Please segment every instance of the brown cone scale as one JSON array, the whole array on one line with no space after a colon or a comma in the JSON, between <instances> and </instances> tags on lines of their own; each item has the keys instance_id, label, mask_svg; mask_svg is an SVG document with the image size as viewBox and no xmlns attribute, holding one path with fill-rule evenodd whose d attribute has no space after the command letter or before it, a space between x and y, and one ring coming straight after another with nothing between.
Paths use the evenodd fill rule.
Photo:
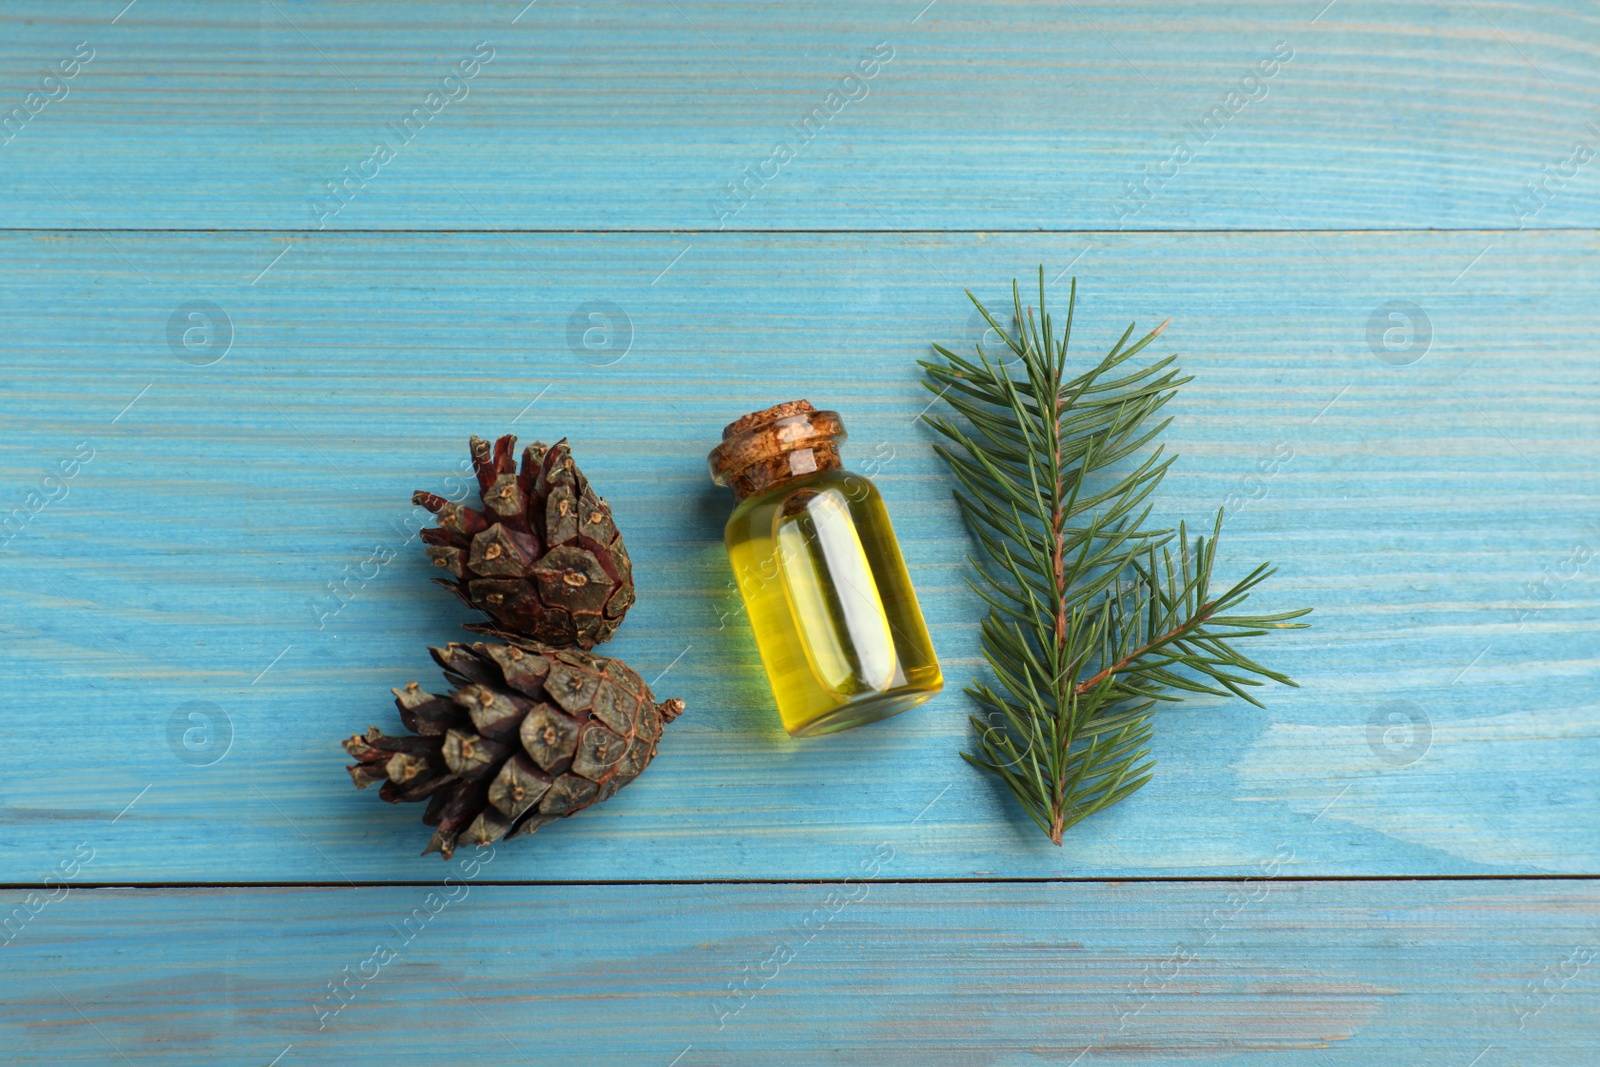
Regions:
<instances>
[{"instance_id":1,"label":"brown cone scale","mask_svg":"<svg viewBox=\"0 0 1600 1067\"><path fill-rule=\"evenodd\" d=\"M470 444L483 510L456 504L421 490L412 499L437 515L439 526L421 531L426 551L435 566L449 576L437 579L470 606L489 614L496 627L553 647L591 648L611 637L635 598L631 563L606 501L597 496L574 462L565 439L548 448L538 441L524 450L519 468L514 459L515 437L507 434L491 444L474 436Z\"/></svg>"},{"instance_id":2,"label":"brown cone scale","mask_svg":"<svg viewBox=\"0 0 1600 1067\"><path fill-rule=\"evenodd\" d=\"M482 845L521 834L605 800L639 775L653 758L664 727L682 712L685 702L676 698L658 703L639 675L617 660L574 649L554 650L530 644L479 643L430 649L455 689L448 697L426 693L416 682L393 692L408 735L386 736L375 728L344 741L344 748L357 762L348 768L357 789L382 781L381 798L394 803L428 800L423 823L437 828L425 852L440 851L448 860L460 840Z\"/></svg>"}]
</instances>

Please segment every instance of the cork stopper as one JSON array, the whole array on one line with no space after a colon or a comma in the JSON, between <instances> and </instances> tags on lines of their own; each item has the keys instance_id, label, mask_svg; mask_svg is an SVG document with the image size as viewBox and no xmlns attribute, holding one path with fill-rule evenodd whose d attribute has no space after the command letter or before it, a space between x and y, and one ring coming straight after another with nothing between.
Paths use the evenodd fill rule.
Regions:
<instances>
[{"instance_id":1,"label":"cork stopper","mask_svg":"<svg viewBox=\"0 0 1600 1067\"><path fill-rule=\"evenodd\" d=\"M839 447L846 438L841 418L836 412L816 410L808 400L789 401L744 416L723 428L723 440L707 457L713 482L733 489L737 501L762 493L791 479L818 471L842 469Z\"/></svg>"}]
</instances>

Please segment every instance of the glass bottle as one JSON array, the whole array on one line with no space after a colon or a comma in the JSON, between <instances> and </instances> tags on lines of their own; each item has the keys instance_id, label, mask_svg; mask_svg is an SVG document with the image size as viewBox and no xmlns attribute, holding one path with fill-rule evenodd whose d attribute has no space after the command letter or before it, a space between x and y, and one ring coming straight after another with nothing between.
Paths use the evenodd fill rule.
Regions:
<instances>
[{"instance_id":1,"label":"glass bottle","mask_svg":"<svg viewBox=\"0 0 1600 1067\"><path fill-rule=\"evenodd\" d=\"M725 543L784 728L794 736L826 733L885 718L919 705L943 688L940 668L881 496L869 479L843 470L838 449L846 437L839 415L800 399L747 415L725 428L722 442L707 458L713 481L733 490L737 504L725 528Z\"/></svg>"}]
</instances>

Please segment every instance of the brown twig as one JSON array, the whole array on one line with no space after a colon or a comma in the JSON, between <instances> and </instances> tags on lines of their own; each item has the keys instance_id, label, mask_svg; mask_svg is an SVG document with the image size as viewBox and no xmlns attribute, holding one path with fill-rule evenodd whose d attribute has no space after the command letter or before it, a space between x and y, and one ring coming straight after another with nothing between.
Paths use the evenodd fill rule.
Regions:
<instances>
[{"instance_id":1,"label":"brown twig","mask_svg":"<svg viewBox=\"0 0 1600 1067\"><path fill-rule=\"evenodd\" d=\"M1074 689L1074 696L1082 696L1103 682L1106 678L1119 672L1143 655L1207 621L1215 607L1215 603L1209 601L1202 604L1197 614L1186 622L1136 650L1077 685Z\"/></svg>"}]
</instances>

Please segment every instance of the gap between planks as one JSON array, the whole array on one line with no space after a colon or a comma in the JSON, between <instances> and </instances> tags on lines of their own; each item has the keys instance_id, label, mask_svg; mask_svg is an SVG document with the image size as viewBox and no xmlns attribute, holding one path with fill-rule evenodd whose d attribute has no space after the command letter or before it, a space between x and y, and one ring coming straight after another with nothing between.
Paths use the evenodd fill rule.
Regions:
<instances>
[{"instance_id":1,"label":"gap between planks","mask_svg":"<svg viewBox=\"0 0 1600 1067\"><path fill-rule=\"evenodd\" d=\"M432 887L443 885L443 881L408 879L400 880L367 880L245 881L73 882L72 890L305 889L350 889ZM972 877L877 878L866 880L876 885L1022 885L1233 884L1264 880L1258 875L1228 876L1033 877L986 878ZM606 886L824 886L841 884L849 878L778 878L764 879L711 878L705 879L475 880L474 885L528 888ZM1339 876L1279 875L1269 879L1276 883L1315 884L1334 883L1491 882L1600 882L1600 874L1536 874L1347 875ZM44 883L0 882L0 892L57 889Z\"/></svg>"},{"instance_id":2,"label":"gap between planks","mask_svg":"<svg viewBox=\"0 0 1600 1067\"><path fill-rule=\"evenodd\" d=\"M699 235L703 236L832 235L908 236L913 235L986 235L1041 236L1055 235L1120 236L1209 234L1267 235L1288 234L1364 234L1387 235L1434 234L1600 233L1600 226L1557 226L1514 228L1460 227L1323 227L1313 228L1265 227L1137 228L1118 229L996 228L826 228L718 229L654 227L650 228L482 228L460 227L413 228L337 228L324 230L262 227L232 228L128 227L0 227L0 235L105 233L110 234L173 234L329 236L348 235L517 235Z\"/></svg>"}]
</instances>

